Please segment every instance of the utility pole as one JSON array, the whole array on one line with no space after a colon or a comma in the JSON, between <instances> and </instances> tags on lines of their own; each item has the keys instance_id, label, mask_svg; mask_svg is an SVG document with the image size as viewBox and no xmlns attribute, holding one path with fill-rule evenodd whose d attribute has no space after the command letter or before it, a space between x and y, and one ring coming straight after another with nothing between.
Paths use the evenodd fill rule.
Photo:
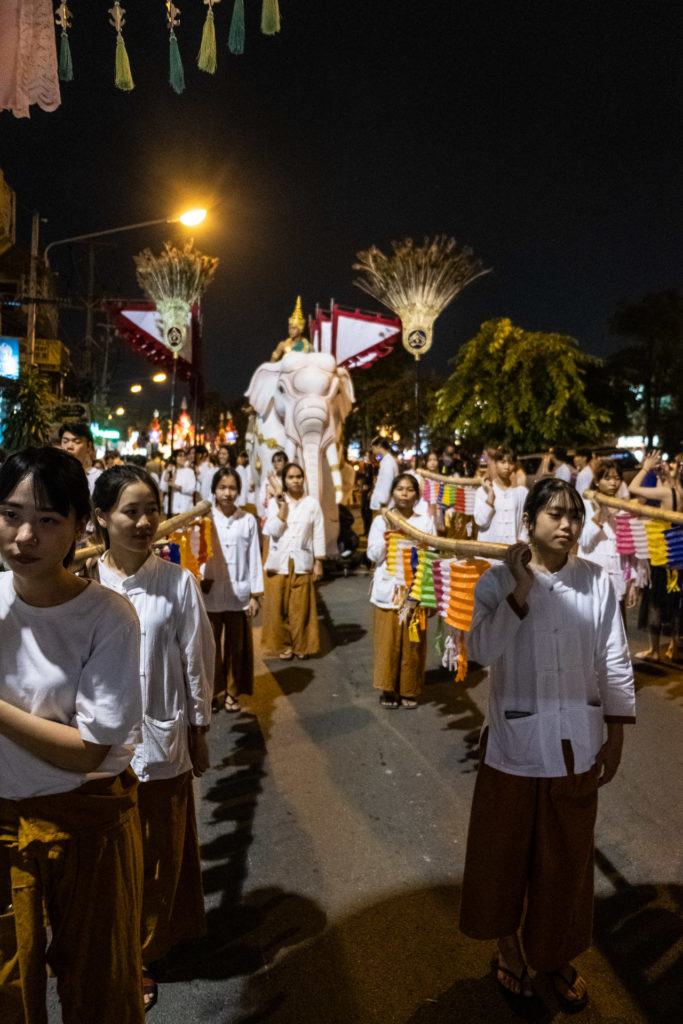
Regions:
<instances>
[{"instance_id":1,"label":"utility pole","mask_svg":"<svg viewBox=\"0 0 683 1024\"><path fill-rule=\"evenodd\" d=\"M87 378L92 378L94 369L94 353L95 341L93 336L94 318L95 260L95 248L91 242L88 247L88 273L86 307L86 318L84 344L84 373Z\"/></svg>"},{"instance_id":2,"label":"utility pole","mask_svg":"<svg viewBox=\"0 0 683 1024\"><path fill-rule=\"evenodd\" d=\"M27 330L26 334L28 355L28 365L33 366L35 362L36 321L37 307L36 301L37 295L37 264L39 253L39 239L40 217L38 211L33 211L29 276L29 299L27 315Z\"/></svg>"}]
</instances>

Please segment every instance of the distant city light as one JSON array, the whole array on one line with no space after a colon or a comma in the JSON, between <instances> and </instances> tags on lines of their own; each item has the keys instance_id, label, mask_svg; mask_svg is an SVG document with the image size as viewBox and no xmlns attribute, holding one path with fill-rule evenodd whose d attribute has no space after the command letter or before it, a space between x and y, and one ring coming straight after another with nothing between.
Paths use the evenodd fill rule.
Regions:
<instances>
[{"instance_id":1,"label":"distant city light","mask_svg":"<svg viewBox=\"0 0 683 1024\"><path fill-rule=\"evenodd\" d=\"M142 391L142 386L139 384L138 384L131 385L130 390L133 393L138 393Z\"/></svg>"},{"instance_id":2,"label":"distant city light","mask_svg":"<svg viewBox=\"0 0 683 1024\"><path fill-rule=\"evenodd\" d=\"M121 416L125 414L125 410L124 407L120 406L115 410L117 416Z\"/></svg>"},{"instance_id":3,"label":"distant city light","mask_svg":"<svg viewBox=\"0 0 683 1024\"><path fill-rule=\"evenodd\" d=\"M165 381L167 377L166 373L160 372L153 376L152 381L159 383Z\"/></svg>"}]
</instances>

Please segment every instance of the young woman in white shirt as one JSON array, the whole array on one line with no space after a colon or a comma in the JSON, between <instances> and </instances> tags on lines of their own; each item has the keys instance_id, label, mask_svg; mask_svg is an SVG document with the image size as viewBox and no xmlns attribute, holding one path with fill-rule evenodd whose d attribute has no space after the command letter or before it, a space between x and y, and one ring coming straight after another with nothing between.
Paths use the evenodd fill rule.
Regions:
<instances>
[{"instance_id":1,"label":"young woman in white shirt","mask_svg":"<svg viewBox=\"0 0 683 1024\"><path fill-rule=\"evenodd\" d=\"M480 578L475 593L475 609L467 647L473 659L490 666L490 693L469 828L460 920L462 931L476 939L497 939L496 980L509 998L523 1002L535 996L527 965L550 975L558 1002L566 1012L579 1012L588 1002L587 986L570 962L590 945L593 901L593 843L598 787L613 779L622 756L623 724L636 721L633 676L622 620L611 584L600 566L569 554L581 533L584 503L572 485L552 477L537 482L524 505L530 544L516 543L508 549L505 564L495 565Z\"/></svg>"},{"instance_id":2,"label":"young woman in white shirt","mask_svg":"<svg viewBox=\"0 0 683 1024\"><path fill-rule=\"evenodd\" d=\"M634 556L621 554L617 551L616 534L617 510L596 503L595 507L586 501L586 517L579 541L578 553L582 557L603 567L611 581L625 621L626 607L634 607L637 598L636 581L636 561ZM608 497L616 497L622 483L622 473L617 463L611 460L601 460L595 471L595 486L600 493Z\"/></svg>"},{"instance_id":3,"label":"young woman in white shirt","mask_svg":"<svg viewBox=\"0 0 683 1024\"><path fill-rule=\"evenodd\" d=\"M188 464L188 452L183 449L176 449L167 463L167 467L162 476L160 490L163 495L167 514L173 516L187 511L192 507L197 486L195 472Z\"/></svg>"},{"instance_id":4,"label":"young woman in white shirt","mask_svg":"<svg viewBox=\"0 0 683 1024\"><path fill-rule=\"evenodd\" d=\"M318 501L305 493L305 480L302 468L297 463L287 463L282 473L283 491L270 501L263 531L270 541L265 567L264 621L262 636L263 647L279 656L282 660L303 659L318 652L319 639L316 600L314 584L322 578L325 541L323 513Z\"/></svg>"},{"instance_id":5,"label":"young woman in white shirt","mask_svg":"<svg viewBox=\"0 0 683 1024\"><path fill-rule=\"evenodd\" d=\"M241 710L239 696L253 694L253 657L252 620L258 613L263 592L263 575L257 523L254 516L237 506L241 491L241 479L236 470L226 467L217 470L211 484L214 506L212 517L212 555L204 567L201 585L216 644L216 655L212 709L217 710L222 701L226 711L235 713Z\"/></svg>"},{"instance_id":6,"label":"young woman in white shirt","mask_svg":"<svg viewBox=\"0 0 683 1024\"><path fill-rule=\"evenodd\" d=\"M525 532L522 519L524 503L528 492L526 487L514 485L516 458L512 448L502 445L488 453L489 476L485 476L475 495L474 520L478 528L478 539L482 541L511 544L525 538Z\"/></svg>"},{"instance_id":7,"label":"young woman in white shirt","mask_svg":"<svg viewBox=\"0 0 683 1024\"><path fill-rule=\"evenodd\" d=\"M373 628L374 634L374 660L373 687L380 691L380 705L387 709L415 709L424 684L426 649L426 629L419 629L419 642L410 639L408 622L399 622L398 610L394 602L395 580L389 573L386 564L387 550L385 536L387 527L382 517L378 515L372 523L368 539L367 556L375 565L370 601L375 607ZM394 509L418 529L431 533L435 532L432 517L427 513L418 514L414 511L420 497L419 486L413 474L403 473L394 478L390 494Z\"/></svg>"},{"instance_id":8,"label":"young woman in white shirt","mask_svg":"<svg viewBox=\"0 0 683 1024\"><path fill-rule=\"evenodd\" d=\"M135 748L132 765L140 780L138 804L143 837L144 874L142 913L142 965L147 1009L156 1003L157 987L152 966L178 942L205 934L203 895L192 783L192 778L201 776L209 766L207 736L210 722L214 667L214 639L197 582L189 571L156 556L151 549L160 519L160 495L152 478L139 467L127 465L109 469L98 480L93 494L94 516L106 550L91 571L103 585L125 596L136 610L141 624L140 683L142 694L142 741Z\"/></svg>"},{"instance_id":9,"label":"young woman in white shirt","mask_svg":"<svg viewBox=\"0 0 683 1024\"><path fill-rule=\"evenodd\" d=\"M70 455L51 448L29 448L10 456L0 471L0 553L10 571L0 573L0 1002L3 1024L47 1020L45 1004L46 964L55 972L64 1024L96 1020L105 1024L139 1024L144 1018L139 927L142 877L141 837L136 805L138 782L129 766L134 742L139 738L141 711L138 656L139 628L135 610L119 596L73 574L68 567L90 509L88 482L80 463ZM51 942L46 941L44 912L51 931Z\"/></svg>"}]
</instances>

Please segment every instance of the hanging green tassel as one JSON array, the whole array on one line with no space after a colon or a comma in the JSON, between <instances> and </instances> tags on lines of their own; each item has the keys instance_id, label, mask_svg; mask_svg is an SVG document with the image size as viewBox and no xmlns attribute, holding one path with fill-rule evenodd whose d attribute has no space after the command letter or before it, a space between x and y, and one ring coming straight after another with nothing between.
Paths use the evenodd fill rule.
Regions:
<instances>
[{"instance_id":1,"label":"hanging green tassel","mask_svg":"<svg viewBox=\"0 0 683 1024\"><path fill-rule=\"evenodd\" d=\"M261 30L263 34L272 35L280 31L280 17L278 0L263 0L261 23Z\"/></svg>"},{"instance_id":2,"label":"hanging green tassel","mask_svg":"<svg viewBox=\"0 0 683 1024\"><path fill-rule=\"evenodd\" d=\"M197 62L200 69L210 74L215 74L217 67L217 53L215 28L213 10L209 7L204 25L200 49Z\"/></svg>"},{"instance_id":3,"label":"hanging green tassel","mask_svg":"<svg viewBox=\"0 0 683 1024\"><path fill-rule=\"evenodd\" d=\"M73 81L73 67L69 41L67 33L63 33L61 37L60 50L58 69L58 76L61 81Z\"/></svg>"},{"instance_id":4,"label":"hanging green tassel","mask_svg":"<svg viewBox=\"0 0 683 1024\"><path fill-rule=\"evenodd\" d=\"M176 35L172 32L170 36L170 69L169 82L174 91L178 94L181 94L185 88L184 72Z\"/></svg>"},{"instance_id":5,"label":"hanging green tassel","mask_svg":"<svg viewBox=\"0 0 683 1024\"><path fill-rule=\"evenodd\" d=\"M228 44L230 52L236 55L240 55L244 53L245 28L244 0L235 0L230 27Z\"/></svg>"},{"instance_id":6,"label":"hanging green tassel","mask_svg":"<svg viewBox=\"0 0 683 1024\"><path fill-rule=\"evenodd\" d=\"M115 84L117 88L126 91L132 91L134 87L129 60L122 34L117 34L115 70Z\"/></svg>"}]
</instances>

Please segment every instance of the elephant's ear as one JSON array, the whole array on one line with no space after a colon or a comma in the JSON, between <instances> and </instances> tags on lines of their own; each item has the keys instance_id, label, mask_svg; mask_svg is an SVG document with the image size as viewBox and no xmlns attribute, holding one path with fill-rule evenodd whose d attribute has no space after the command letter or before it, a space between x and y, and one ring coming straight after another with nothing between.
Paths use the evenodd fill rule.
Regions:
<instances>
[{"instance_id":1,"label":"elephant's ear","mask_svg":"<svg viewBox=\"0 0 683 1024\"><path fill-rule=\"evenodd\" d=\"M355 397L352 379L347 369L339 367L338 373L340 384L340 407L341 415L345 418L351 411Z\"/></svg>"},{"instance_id":2,"label":"elephant's ear","mask_svg":"<svg viewBox=\"0 0 683 1024\"><path fill-rule=\"evenodd\" d=\"M259 416L265 417L269 410L273 397L280 368L277 363L264 363L259 366L252 376L249 386L245 393L251 406Z\"/></svg>"}]
</instances>

